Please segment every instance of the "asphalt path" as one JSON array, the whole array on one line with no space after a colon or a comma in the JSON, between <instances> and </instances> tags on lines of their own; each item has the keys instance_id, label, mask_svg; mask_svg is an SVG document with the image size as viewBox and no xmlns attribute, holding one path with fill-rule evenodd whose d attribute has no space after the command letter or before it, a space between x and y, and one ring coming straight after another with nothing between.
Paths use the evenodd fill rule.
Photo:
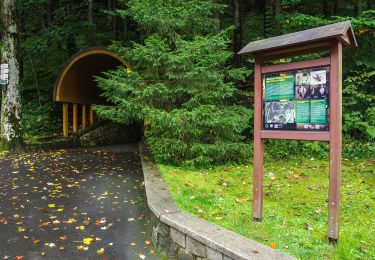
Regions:
<instances>
[{"instance_id":1,"label":"asphalt path","mask_svg":"<svg viewBox=\"0 0 375 260\"><path fill-rule=\"evenodd\" d=\"M0 157L0 259L99 259L103 260L122 259L159 259L151 242L150 235L146 232L147 224L144 213L144 184L140 160L135 147L118 146L109 148L60 150L48 152L40 152Z\"/></svg>"}]
</instances>

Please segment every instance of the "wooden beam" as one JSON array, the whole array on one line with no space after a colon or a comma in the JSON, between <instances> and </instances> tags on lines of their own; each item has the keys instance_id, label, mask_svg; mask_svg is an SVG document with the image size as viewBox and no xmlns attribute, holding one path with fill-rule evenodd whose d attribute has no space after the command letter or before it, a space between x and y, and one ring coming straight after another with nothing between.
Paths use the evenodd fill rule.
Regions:
<instances>
[{"instance_id":1,"label":"wooden beam","mask_svg":"<svg viewBox=\"0 0 375 260\"><path fill-rule=\"evenodd\" d=\"M330 139L330 132L326 131L315 132L311 131L307 131L295 130L291 131L285 130L271 130L273 131L262 130L261 133L261 138L265 139L269 138L270 139L277 139L298 140L310 140L325 141L329 141Z\"/></svg>"},{"instance_id":2,"label":"wooden beam","mask_svg":"<svg viewBox=\"0 0 375 260\"><path fill-rule=\"evenodd\" d=\"M78 106L77 104L73 104L73 133L79 132L78 131Z\"/></svg>"},{"instance_id":3,"label":"wooden beam","mask_svg":"<svg viewBox=\"0 0 375 260\"><path fill-rule=\"evenodd\" d=\"M329 66L330 64L330 57L324 57L324 58L302 61L286 63L287 64L280 64L267 66L263 66L262 68L262 72L263 74L267 73L282 72L291 70L304 69L305 69L322 66Z\"/></svg>"},{"instance_id":4,"label":"wooden beam","mask_svg":"<svg viewBox=\"0 0 375 260\"><path fill-rule=\"evenodd\" d=\"M69 126L68 109L68 103L63 103L63 135L66 139L68 136Z\"/></svg>"},{"instance_id":5,"label":"wooden beam","mask_svg":"<svg viewBox=\"0 0 375 260\"><path fill-rule=\"evenodd\" d=\"M298 46L291 48L285 48L277 49L274 51L270 51L266 53L264 53L264 59L268 61L276 59L284 58L303 55L319 52L323 51L327 51L331 48L329 42L325 41L326 42L318 43L313 43L306 45Z\"/></svg>"},{"instance_id":6,"label":"wooden beam","mask_svg":"<svg viewBox=\"0 0 375 260\"><path fill-rule=\"evenodd\" d=\"M82 107L82 129L85 129L87 124L87 117L86 104L83 104Z\"/></svg>"},{"instance_id":7,"label":"wooden beam","mask_svg":"<svg viewBox=\"0 0 375 260\"><path fill-rule=\"evenodd\" d=\"M329 114L330 122L330 162L329 185L328 222L328 237L331 242L337 242L339 235L340 196L341 176L341 153L342 131L342 47L343 47L341 42L336 41L332 43L331 52L330 88L330 116Z\"/></svg>"},{"instance_id":8,"label":"wooden beam","mask_svg":"<svg viewBox=\"0 0 375 260\"><path fill-rule=\"evenodd\" d=\"M95 120L95 113L94 115L93 105L90 105L90 124L93 125Z\"/></svg>"},{"instance_id":9,"label":"wooden beam","mask_svg":"<svg viewBox=\"0 0 375 260\"><path fill-rule=\"evenodd\" d=\"M264 144L263 140L261 136L262 120L262 79L261 68L263 61L263 57L255 57L254 80L254 138L253 179L253 220L258 221L262 221L263 197L263 174L264 152Z\"/></svg>"}]
</instances>

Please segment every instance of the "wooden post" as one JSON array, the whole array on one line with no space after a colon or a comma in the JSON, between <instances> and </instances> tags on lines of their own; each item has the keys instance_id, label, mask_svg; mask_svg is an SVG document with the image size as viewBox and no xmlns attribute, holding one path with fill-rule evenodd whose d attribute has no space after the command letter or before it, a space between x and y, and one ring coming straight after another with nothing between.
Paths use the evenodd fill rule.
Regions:
<instances>
[{"instance_id":1,"label":"wooden post","mask_svg":"<svg viewBox=\"0 0 375 260\"><path fill-rule=\"evenodd\" d=\"M95 117L93 107L93 105L90 105L90 124L93 125L94 123Z\"/></svg>"},{"instance_id":2,"label":"wooden post","mask_svg":"<svg viewBox=\"0 0 375 260\"><path fill-rule=\"evenodd\" d=\"M73 104L73 133L76 133L78 130L78 106L77 104Z\"/></svg>"},{"instance_id":3,"label":"wooden post","mask_svg":"<svg viewBox=\"0 0 375 260\"><path fill-rule=\"evenodd\" d=\"M254 81L254 141L253 174L253 220L258 221L262 221L263 195L263 172L264 150L264 146L263 141L261 137L262 119L262 78L261 69L263 61L263 57L255 56Z\"/></svg>"},{"instance_id":4,"label":"wooden post","mask_svg":"<svg viewBox=\"0 0 375 260\"><path fill-rule=\"evenodd\" d=\"M330 242L336 243L339 235L339 219L340 207L339 203L340 199L341 171L341 162L342 122L342 43L338 41L333 41L331 48L331 52L330 59L331 57L330 76L330 116L329 114L330 122L330 163L329 186L328 225L328 237Z\"/></svg>"},{"instance_id":5,"label":"wooden post","mask_svg":"<svg viewBox=\"0 0 375 260\"><path fill-rule=\"evenodd\" d=\"M63 135L66 139L68 136L69 127L68 110L68 103L63 103Z\"/></svg>"},{"instance_id":6,"label":"wooden post","mask_svg":"<svg viewBox=\"0 0 375 260\"><path fill-rule=\"evenodd\" d=\"M86 104L82 104L82 129L85 129L86 127L87 121L86 108Z\"/></svg>"}]
</instances>

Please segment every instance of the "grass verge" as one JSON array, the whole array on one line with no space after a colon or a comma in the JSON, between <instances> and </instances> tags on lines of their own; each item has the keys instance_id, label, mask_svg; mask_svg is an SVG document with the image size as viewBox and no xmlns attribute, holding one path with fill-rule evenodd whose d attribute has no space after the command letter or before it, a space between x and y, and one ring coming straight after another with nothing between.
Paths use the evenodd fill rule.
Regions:
<instances>
[{"instance_id":1,"label":"grass verge","mask_svg":"<svg viewBox=\"0 0 375 260\"><path fill-rule=\"evenodd\" d=\"M252 191L252 165L232 166L222 166L207 170L190 170L168 165L159 164L158 166L170 188L174 200L183 209L211 222L236 232L242 235L295 256L302 259L375 259L375 214L374 209L375 161L367 160L343 160L342 167L342 177L340 231L340 240L337 246L328 245L326 240L327 224L328 160L321 160L301 158L295 158L282 161L268 161L265 165L264 190L265 195L263 216L264 220L260 223L251 221Z\"/></svg>"}]
</instances>

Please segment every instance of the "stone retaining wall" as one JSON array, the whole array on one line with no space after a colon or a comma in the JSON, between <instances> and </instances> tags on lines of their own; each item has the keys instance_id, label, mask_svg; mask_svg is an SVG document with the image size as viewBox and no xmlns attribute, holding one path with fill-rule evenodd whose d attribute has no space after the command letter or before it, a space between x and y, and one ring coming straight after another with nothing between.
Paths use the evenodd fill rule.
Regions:
<instances>
[{"instance_id":1,"label":"stone retaining wall","mask_svg":"<svg viewBox=\"0 0 375 260\"><path fill-rule=\"evenodd\" d=\"M199 259L228 260L233 259L237 260L254 259L295 259L295 258L242 236L201 219L191 214L181 211L172 200L167 184L165 183L161 174L156 167L144 144L140 144L140 148L142 164L144 175L146 195L146 211L150 224L150 231L154 245L167 252L171 259Z\"/></svg>"}]
</instances>

